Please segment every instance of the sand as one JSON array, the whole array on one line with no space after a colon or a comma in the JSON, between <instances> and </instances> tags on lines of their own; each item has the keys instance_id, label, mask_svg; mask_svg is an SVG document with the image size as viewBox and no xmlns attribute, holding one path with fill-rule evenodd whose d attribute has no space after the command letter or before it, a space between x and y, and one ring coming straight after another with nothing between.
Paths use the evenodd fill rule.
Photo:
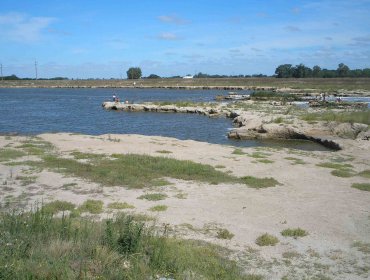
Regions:
<instances>
[{"instance_id":1,"label":"sand","mask_svg":"<svg viewBox=\"0 0 370 280\"><path fill-rule=\"evenodd\" d=\"M169 224L172 234L182 238L193 238L207 241L224 246L233 250L229 257L234 259L249 273L263 274L268 279L281 279L284 275L294 279L328 277L332 279L369 279L370 261L370 193L351 188L352 183L369 183L369 179L359 176L344 178L334 176L330 173L332 169L317 166L317 164L335 160L352 164L356 172L370 169L370 150L368 141L356 142L341 151L336 152L322 151L302 151L283 148L243 148L244 155L233 154L235 147L205 143L189 140L185 141L163 137L135 135L108 135L95 136L60 133L39 135L42 139L53 144L62 156L72 151L107 154L118 153L125 154L129 153L168 157L212 165L222 171L238 176L273 177L282 184L275 187L263 189L256 189L240 184L221 184L215 185L167 178L173 185L159 187L155 190L168 194L168 198L161 201L148 201L136 198L149 190L128 189L124 186L104 187L97 184L45 170L31 175L36 177L34 183L24 186L15 177L30 173L25 166L8 166L0 162L0 202L4 203L9 197L16 198L20 205L31 205L36 201L66 200L81 205L86 199L98 199L104 201L105 206L114 201L126 202L136 207L130 211L156 216L156 225ZM255 244L256 237L269 232L281 241L275 246L261 247ZM285 229L299 227L305 230L310 234L301 238L283 237L280 232ZM16 136L8 137L0 136L0 147L16 147L26 137ZM226 229L235 235L231 240L224 240L216 237L218 229ZM148 208L159 204L165 204L169 208L163 212L150 212ZM254 152L267 154L266 158L273 163L258 162L258 158L251 156ZM305 164L296 164L287 156L303 160ZM366 245L367 251L354 246L359 242ZM79 187L67 188L68 183L75 183ZM104 217L112 215L107 208ZM21 160L32 159L29 155ZM163 155L162 150L170 152Z\"/></svg>"}]
</instances>

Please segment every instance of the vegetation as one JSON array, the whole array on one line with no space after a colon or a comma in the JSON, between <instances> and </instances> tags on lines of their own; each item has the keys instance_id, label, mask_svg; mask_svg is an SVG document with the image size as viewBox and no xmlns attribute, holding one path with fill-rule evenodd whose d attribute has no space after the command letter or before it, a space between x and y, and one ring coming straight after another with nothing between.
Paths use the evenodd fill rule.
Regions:
<instances>
[{"instance_id":1,"label":"vegetation","mask_svg":"<svg viewBox=\"0 0 370 280\"><path fill-rule=\"evenodd\" d=\"M290 228L282 231L281 234L286 237L293 237L295 238L307 236L309 234L306 231L300 228L296 228L292 229Z\"/></svg>"},{"instance_id":2,"label":"vegetation","mask_svg":"<svg viewBox=\"0 0 370 280\"><path fill-rule=\"evenodd\" d=\"M37 208L33 213L0 213L1 248L0 253L0 279L154 279L161 277L179 279L221 279L230 280L239 279L243 280L262 279L255 275L244 275L234 262L226 259L222 256L223 250L216 246L200 242L175 239L156 234L155 230L138 221L135 216L122 214L113 219L95 222L87 220L65 216L61 218L53 218L51 214Z\"/></svg>"},{"instance_id":3,"label":"vegetation","mask_svg":"<svg viewBox=\"0 0 370 280\"><path fill-rule=\"evenodd\" d=\"M272 235L266 233L260 236L256 239L256 244L260 246L274 246L279 242L278 238Z\"/></svg>"},{"instance_id":4,"label":"vegetation","mask_svg":"<svg viewBox=\"0 0 370 280\"><path fill-rule=\"evenodd\" d=\"M243 152L243 150L239 148L238 148L234 149L235 150L231 153L237 155L243 155L247 153Z\"/></svg>"},{"instance_id":5,"label":"vegetation","mask_svg":"<svg viewBox=\"0 0 370 280\"><path fill-rule=\"evenodd\" d=\"M230 232L226 229L219 229L217 232L216 238L217 237L219 239L226 239L231 240L234 236L234 234Z\"/></svg>"},{"instance_id":6,"label":"vegetation","mask_svg":"<svg viewBox=\"0 0 370 280\"><path fill-rule=\"evenodd\" d=\"M262 188L273 187L280 184L276 179L272 178L258 178L251 176L246 176L241 178L241 180L246 184L253 188L259 189Z\"/></svg>"},{"instance_id":7,"label":"vegetation","mask_svg":"<svg viewBox=\"0 0 370 280\"><path fill-rule=\"evenodd\" d=\"M344 122L353 123L362 123L370 125L370 110L364 110L364 111L342 112L334 112L312 113L308 113L301 116L302 119L306 121L332 121L344 123Z\"/></svg>"},{"instance_id":8,"label":"vegetation","mask_svg":"<svg viewBox=\"0 0 370 280\"><path fill-rule=\"evenodd\" d=\"M127 73L127 78L130 79L140 79L142 75L142 73L141 68L137 67L132 67L128 69L126 73Z\"/></svg>"},{"instance_id":9,"label":"vegetation","mask_svg":"<svg viewBox=\"0 0 370 280\"><path fill-rule=\"evenodd\" d=\"M158 212L166 211L168 207L165 205L156 205L158 206L154 206L150 208L149 207L149 211Z\"/></svg>"},{"instance_id":10,"label":"vegetation","mask_svg":"<svg viewBox=\"0 0 370 280\"><path fill-rule=\"evenodd\" d=\"M360 172L359 171L358 175L365 178L370 178L370 170L364 170Z\"/></svg>"},{"instance_id":11,"label":"vegetation","mask_svg":"<svg viewBox=\"0 0 370 280\"><path fill-rule=\"evenodd\" d=\"M22 151L13 149L4 148L1 148L0 151L0 162L12 160L16 159L20 157L22 157L26 155L27 154Z\"/></svg>"},{"instance_id":12,"label":"vegetation","mask_svg":"<svg viewBox=\"0 0 370 280\"><path fill-rule=\"evenodd\" d=\"M145 199L151 201L157 201L166 199L168 196L166 194L160 193L151 193L149 194L145 194L138 197L138 199Z\"/></svg>"},{"instance_id":13,"label":"vegetation","mask_svg":"<svg viewBox=\"0 0 370 280\"><path fill-rule=\"evenodd\" d=\"M339 177L347 178L352 177L356 175L353 170L347 169L334 169L336 170L332 170L331 173L333 175Z\"/></svg>"},{"instance_id":14,"label":"vegetation","mask_svg":"<svg viewBox=\"0 0 370 280\"><path fill-rule=\"evenodd\" d=\"M113 209L119 209L117 210L126 209L131 209L135 208L134 206L129 204L125 202L115 202L108 204L108 208Z\"/></svg>"},{"instance_id":15,"label":"vegetation","mask_svg":"<svg viewBox=\"0 0 370 280\"><path fill-rule=\"evenodd\" d=\"M88 212L92 214L99 214L103 212L103 202L99 200L90 200L90 199L86 201L77 209L81 212Z\"/></svg>"},{"instance_id":16,"label":"vegetation","mask_svg":"<svg viewBox=\"0 0 370 280\"><path fill-rule=\"evenodd\" d=\"M364 191L370 191L370 183L355 183L350 187L354 188Z\"/></svg>"},{"instance_id":17,"label":"vegetation","mask_svg":"<svg viewBox=\"0 0 370 280\"><path fill-rule=\"evenodd\" d=\"M287 157L284 159L291 161L292 161L293 166L294 165L301 164L306 164L306 162L305 162L301 159L293 157Z\"/></svg>"},{"instance_id":18,"label":"vegetation","mask_svg":"<svg viewBox=\"0 0 370 280\"><path fill-rule=\"evenodd\" d=\"M291 64L286 64L280 65L276 68L275 73L277 78L319 78L354 77L370 77L370 68L350 70L348 66L342 63L339 64L337 69L335 70L321 69L321 67L316 65L312 69L308 67L301 63L301 64L294 66Z\"/></svg>"},{"instance_id":19,"label":"vegetation","mask_svg":"<svg viewBox=\"0 0 370 280\"><path fill-rule=\"evenodd\" d=\"M270 100L286 102L302 100L301 99L299 96L293 94L285 93L281 93L270 91L254 91L250 96L252 101L253 100L257 100L261 101L266 100L264 101Z\"/></svg>"},{"instance_id":20,"label":"vegetation","mask_svg":"<svg viewBox=\"0 0 370 280\"><path fill-rule=\"evenodd\" d=\"M73 203L65 201L55 200L57 201L53 201L44 205L43 204L42 210L47 213L53 214L57 214L58 212L71 211L75 209L75 205Z\"/></svg>"}]
</instances>

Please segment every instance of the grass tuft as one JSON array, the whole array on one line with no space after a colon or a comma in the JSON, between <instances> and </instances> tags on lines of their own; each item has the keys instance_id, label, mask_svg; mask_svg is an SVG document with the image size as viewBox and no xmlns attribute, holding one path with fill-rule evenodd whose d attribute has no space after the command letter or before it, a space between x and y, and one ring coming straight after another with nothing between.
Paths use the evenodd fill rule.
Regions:
<instances>
[{"instance_id":1,"label":"grass tuft","mask_svg":"<svg viewBox=\"0 0 370 280\"><path fill-rule=\"evenodd\" d=\"M125 202L115 202L108 204L108 208L113 209L119 209L117 210L126 209L131 209L135 208L134 206L129 204Z\"/></svg>"},{"instance_id":2,"label":"grass tuft","mask_svg":"<svg viewBox=\"0 0 370 280\"><path fill-rule=\"evenodd\" d=\"M355 183L350 187L355 188L359 190L366 191L370 191L370 183Z\"/></svg>"},{"instance_id":3,"label":"grass tuft","mask_svg":"<svg viewBox=\"0 0 370 280\"><path fill-rule=\"evenodd\" d=\"M292 161L293 166L294 165L301 164L306 164L306 162L305 162L301 159L293 157L287 157L284 159L291 161Z\"/></svg>"},{"instance_id":4,"label":"grass tuft","mask_svg":"<svg viewBox=\"0 0 370 280\"><path fill-rule=\"evenodd\" d=\"M247 153L243 152L243 150L239 148L238 148L234 149L235 150L231 153L237 155L243 155Z\"/></svg>"},{"instance_id":5,"label":"grass tuft","mask_svg":"<svg viewBox=\"0 0 370 280\"><path fill-rule=\"evenodd\" d=\"M362 177L369 178L370 178L370 170L365 170L358 173L358 175Z\"/></svg>"},{"instance_id":6,"label":"grass tuft","mask_svg":"<svg viewBox=\"0 0 370 280\"><path fill-rule=\"evenodd\" d=\"M266 233L260 236L256 239L256 244L260 246L274 246L279 242L278 238L272 235Z\"/></svg>"},{"instance_id":7,"label":"grass tuft","mask_svg":"<svg viewBox=\"0 0 370 280\"><path fill-rule=\"evenodd\" d=\"M26 155L26 153L22 151L13 149L3 148L1 149L0 150L0 162L13 160L24 156Z\"/></svg>"},{"instance_id":8,"label":"grass tuft","mask_svg":"<svg viewBox=\"0 0 370 280\"><path fill-rule=\"evenodd\" d=\"M280 184L276 179L272 178L258 178L251 176L246 176L241 178L241 180L246 184L253 188L258 188L256 189L262 188L273 187Z\"/></svg>"},{"instance_id":9,"label":"grass tuft","mask_svg":"<svg viewBox=\"0 0 370 280\"><path fill-rule=\"evenodd\" d=\"M159 205L149 208L149 211L157 212L166 211L168 207L165 205Z\"/></svg>"},{"instance_id":10,"label":"grass tuft","mask_svg":"<svg viewBox=\"0 0 370 280\"><path fill-rule=\"evenodd\" d=\"M282 231L281 234L286 237L291 237L295 238L295 239L299 237L303 237L308 235L308 232L300 228L295 228L293 229L289 228Z\"/></svg>"},{"instance_id":11,"label":"grass tuft","mask_svg":"<svg viewBox=\"0 0 370 280\"><path fill-rule=\"evenodd\" d=\"M85 201L78 209L80 212L88 212L92 214L99 214L103 212L103 202L99 200L89 200Z\"/></svg>"},{"instance_id":12,"label":"grass tuft","mask_svg":"<svg viewBox=\"0 0 370 280\"><path fill-rule=\"evenodd\" d=\"M346 178L352 177L356 175L353 170L345 169L335 169L337 170L333 170L332 169L331 174L334 176Z\"/></svg>"},{"instance_id":13,"label":"grass tuft","mask_svg":"<svg viewBox=\"0 0 370 280\"><path fill-rule=\"evenodd\" d=\"M166 194L160 193L151 193L149 194L145 194L138 197L138 199L145 199L151 201L157 201L166 199L168 196Z\"/></svg>"},{"instance_id":14,"label":"grass tuft","mask_svg":"<svg viewBox=\"0 0 370 280\"><path fill-rule=\"evenodd\" d=\"M235 235L226 229L219 229L217 232L216 238L217 237L219 239L224 239L231 240L234 236Z\"/></svg>"},{"instance_id":15,"label":"grass tuft","mask_svg":"<svg viewBox=\"0 0 370 280\"><path fill-rule=\"evenodd\" d=\"M70 211L71 211L75 209L75 205L73 203L65 201L55 200L57 201L53 201L44 205L43 204L42 210L46 212L46 213L55 214L59 212Z\"/></svg>"}]
</instances>

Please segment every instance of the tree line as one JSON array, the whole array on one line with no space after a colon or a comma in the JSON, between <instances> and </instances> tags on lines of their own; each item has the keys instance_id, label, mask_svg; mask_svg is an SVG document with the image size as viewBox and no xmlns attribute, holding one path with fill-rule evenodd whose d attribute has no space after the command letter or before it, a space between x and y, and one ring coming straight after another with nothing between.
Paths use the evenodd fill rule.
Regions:
<instances>
[{"instance_id":1,"label":"tree line","mask_svg":"<svg viewBox=\"0 0 370 280\"><path fill-rule=\"evenodd\" d=\"M342 63L339 64L337 69L334 70L324 69L317 65L312 68L308 67L301 63L301 64L294 66L291 64L286 64L280 65L276 68L275 73L276 78L326 78L349 77L370 77L370 68L360 69L356 69L352 70L346 65Z\"/></svg>"}]
</instances>

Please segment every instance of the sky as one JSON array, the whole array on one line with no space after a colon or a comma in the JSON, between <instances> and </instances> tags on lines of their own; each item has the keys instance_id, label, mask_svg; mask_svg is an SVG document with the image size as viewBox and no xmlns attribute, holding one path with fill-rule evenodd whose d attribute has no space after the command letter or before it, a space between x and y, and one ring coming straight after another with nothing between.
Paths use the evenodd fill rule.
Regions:
<instances>
[{"instance_id":1,"label":"sky","mask_svg":"<svg viewBox=\"0 0 370 280\"><path fill-rule=\"evenodd\" d=\"M316 65L329 69L336 69L339 63L344 63L352 69L370 67L370 0L324 0L320 1L286 0L160 0L154 1L98 0L33 0L0 0L0 59L4 76L14 74L20 77L35 77L35 61L37 61L38 77L99 78L125 78L128 67L141 67L144 76L155 74L165 77L198 73L236 75L273 74L277 66L286 63L296 65L302 63L309 67Z\"/></svg>"}]
</instances>

